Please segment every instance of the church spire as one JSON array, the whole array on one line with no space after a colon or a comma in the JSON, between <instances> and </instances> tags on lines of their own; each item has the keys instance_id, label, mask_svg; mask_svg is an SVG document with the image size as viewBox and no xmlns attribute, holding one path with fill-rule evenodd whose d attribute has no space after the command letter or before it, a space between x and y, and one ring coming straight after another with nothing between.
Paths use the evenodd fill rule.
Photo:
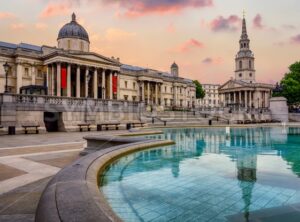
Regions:
<instances>
[{"instance_id":1,"label":"church spire","mask_svg":"<svg viewBox=\"0 0 300 222\"><path fill-rule=\"evenodd\" d=\"M242 27L242 32L241 37L239 43L240 41L240 49L243 50L249 50L250 48L249 44L250 42L249 38L248 37L247 28L246 23L245 14L243 14Z\"/></svg>"}]
</instances>

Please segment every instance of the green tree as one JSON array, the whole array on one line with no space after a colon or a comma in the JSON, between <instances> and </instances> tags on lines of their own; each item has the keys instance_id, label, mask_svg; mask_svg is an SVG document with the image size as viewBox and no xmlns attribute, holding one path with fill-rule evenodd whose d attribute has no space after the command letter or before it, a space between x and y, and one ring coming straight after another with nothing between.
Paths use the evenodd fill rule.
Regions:
<instances>
[{"instance_id":1,"label":"green tree","mask_svg":"<svg viewBox=\"0 0 300 222\"><path fill-rule=\"evenodd\" d=\"M277 92L272 95L276 97L281 96L285 97L288 101L288 103L289 105L298 104L300 103L300 61L293 64L289 67L289 72L285 74L284 78L281 81L282 90L281 92Z\"/></svg>"},{"instance_id":2,"label":"green tree","mask_svg":"<svg viewBox=\"0 0 300 222\"><path fill-rule=\"evenodd\" d=\"M205 97L205 91L204 91L202 86L198 80L194 80L193 83L195 84L196 88L196 97L197 99L201 99Z\"/></svg>"}]
</instances>

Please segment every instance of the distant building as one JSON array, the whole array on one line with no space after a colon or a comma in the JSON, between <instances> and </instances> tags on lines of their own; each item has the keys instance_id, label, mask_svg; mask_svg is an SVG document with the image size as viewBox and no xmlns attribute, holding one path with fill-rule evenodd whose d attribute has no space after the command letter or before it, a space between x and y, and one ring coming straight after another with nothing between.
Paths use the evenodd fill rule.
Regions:
<instances>
[{"instance_id":1,"label":"distant building","mask_svg":"<svg viewBox=\"0 0 300 222\"><path fill-rule=\"evenodd\" d=\"M250 40L248 36L246 26L246 21L243 17L242 28L242 34L239 43L240 50L238 52L235 59L235 78L232 78L228 81L219 87L220 102L222 107L234 106L234 107L257 108L268 108L272 90L274 86L270 84L258 83L256 81L255 58L253 53L250 49Z\"/></svg>"},{"instance_id":2,"label":"distant building","mask_svg":"<svg viewBox=\"0 0 300 222\"><path fill-rule=\"evenodd\" d=\"M197 99L197 106L199 107L203 107L212 108L219 107L219 95L218 88L221 86L218 84L202 84L203 89L205 92L205 97L202 99Z\"/></svg>"}]
</instances>

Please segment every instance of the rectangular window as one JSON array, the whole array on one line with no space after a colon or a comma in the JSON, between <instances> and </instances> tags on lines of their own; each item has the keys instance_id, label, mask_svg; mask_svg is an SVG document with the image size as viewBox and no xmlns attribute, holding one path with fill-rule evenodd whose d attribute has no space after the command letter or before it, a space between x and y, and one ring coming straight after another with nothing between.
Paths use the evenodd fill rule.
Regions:
<instances>
[{"instance_id":1,"label":"rectangular window","mask_svg":"<svg viewBox=\"0 0 300 222\"><path fill-rule=\"evenodd\" d=\"M28 77L29 75L29 68L25 68L25 76Z\"/></svg>"},{"instance_id":2,"label":"rectangular window","mask_svg":"<svg viewBox=\"0 0 300 222\"><path fill-rule=\"evenodd\" d=\"M72 49L71 48L71 40L68 40L67 45L68 43L68 50Z\"/></svg>"},{"instance_id":3,"label":"rectangular window","mask_svg":"<svg viewBox=\"0 0 300 222\"><path fill-rule=\"evenodd\" d=\"M43 77L42 72L42 70L38 69L37 77L42 78Z\"/></svg>"},{"instance_id":4,"label":"rectangular window","mask_svg":"<svg viewBox=\"0 0 300 222\"><path fill-rule=\"evenodd\" d=\"M126 81L125 81L125 86L126 90L128 86L128 82Z\"/></svg>"},{"instance_id":5,"label":"rectangular window","mask_svg":"<svg viewBox=\"0 0 300 222\"><path fill-rule=\"evenodd\" d=\"M136 89L136 84L137 83L133 82L133 89Z\"/></svg>"},{"instance_id":6,"label":"rectangular window","mask_svg":"<svg viewBox=\"0 0 300 222\"><path fill-rule=\"evenodd\" d=\"M165 93L167 93L167 86L165 86Z\"/></svg>"},{"instance_id":7,"label":"rectangular window","mask_svg":"<svg viewBox=\"0 0 300 222\"><path fill-rule=\"evenodd\" d=\"M128 99L128 95L124 95L124 100L127 101Z\"/></svg>"},{"instance_id":8,"label":"rectangular window","mask_svg":"<svg viewBox=\"0 0 300 222\"><path fill-rule=\"evenodd\" d=\"M132 96L132 101L136 101L136 96Z\"/></svg>"}]
</instances>

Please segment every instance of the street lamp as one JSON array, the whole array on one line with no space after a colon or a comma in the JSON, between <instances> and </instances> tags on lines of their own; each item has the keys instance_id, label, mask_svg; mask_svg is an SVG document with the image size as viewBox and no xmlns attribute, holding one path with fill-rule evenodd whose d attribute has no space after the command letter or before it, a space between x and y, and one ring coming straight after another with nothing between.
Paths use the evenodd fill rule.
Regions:
<instances>
[{"instance_id":1,"label":"street lamp","mask_svg":"<svg viewBox=\"0 0 300 222\"><path fill-rule=\"evenodd\" d=\"M6 77L5 75L6 78L5 89L4 93L9 93L8 86L8 72L10 67L7 62L3 65L5 73Z\"/></svg>"}]
</instances>

